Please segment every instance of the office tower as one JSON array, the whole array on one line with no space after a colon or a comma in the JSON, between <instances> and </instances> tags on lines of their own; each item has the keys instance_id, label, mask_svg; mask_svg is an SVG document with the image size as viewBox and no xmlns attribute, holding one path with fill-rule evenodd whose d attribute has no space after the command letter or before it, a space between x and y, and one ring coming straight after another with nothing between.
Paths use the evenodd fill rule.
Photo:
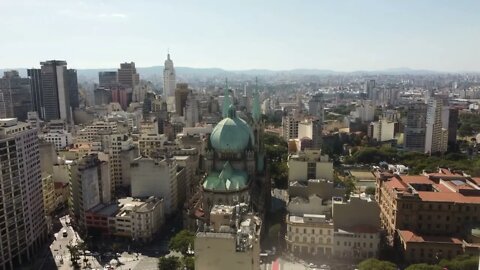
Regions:
<instances>
[{"instance_id":1,"label":"office tower","mask_svg":"<svg viewBox=\"0 0 480 270\"><path fill-rule=\"evenodd\" d=\"M423 152L425 149L426 127L426 122L427 108L426 104L422 103L412 103L407 106L406 109L407 114L406 119L404 133L404 149L410 151L419 151Z\"/></svg>"},{"instance_id":2,"label":"office tower","mask_svg":"<svg viewBox=\"0 0 480 270\"><path fill-rule=\"evenodd\" d=\"M33 111L37 112L38 116L42 118L42 116L43 108L42 110L43 102L43 93L41 83L42 83L41 78L41 70L39 69L27 69L27 74L30 79L31 92L32 110Z\"/></svg>"},{"instance_id":3,"label":"office tower","mask_svg":"<svg viewBox=\"0 0 480 270\"><path fill-rule=\"evenodd\" d=\"M163 90L164 97L173 97L175 94L176 80L176 76L174 67L173 62L170 58L170 54L167 54L167 59L164 64L164 71L163 75L164 79Z\"/></svg>"},{"instance_id":4,"label":"office tower","mask_svg":"<svg viewBox=\"0 0 480 270\"><path fill-rule=\"evenodd\" d=\"M0 92L5 93L4 98L10 100L10 104L5 104L5 108L8 112L11 106L13 116L5 116L8 117L14 117L24 122L27 118L27 114L32 108L31 98L30 91L30 80L27 78L21 78L16 70L4 72L4 76L0 80Z\"/></svg>"},{"instance_id":5,"label":"office tower","mask_svg":"<svg viewBox=\"0 0 480 270\"><path fill-rule=\"evenodd\" d=\"M118 73L117 82L124 86L125 88L129 88L133 89L139 82L139 75L136 71L135 64L134 62L128 63L125 62L120 64L120 69L118 69Z\"/></svg>"},{"instance_id":6,"label":"office tower","mask_svg":"<svg viewBox=\"0 0 480 270\"><path fill-rule=\"evenodd\" d=\"M101 87L94 89L94 104L97 105L105 105L110 103L111 101L112 103L112 92L108 89Z\"/></svg>"},{"instance_id":7,"label":"office tower","mask_svg":"<svg viewBox=\"0 0 480 270\"><path fill-rule=\"evenodd\" d=\"M323 94L320 93L313 96L312 97L309 102L309 114L316 117L322 122L323 122L324 118L324 109L323 98Z\"/></svg>"},{"instance_id":8,"label":"office tower","mask_svg":"<svg viewBox=\"0 0 480 270\"><path fill-rule=\"evenodd\" d=\"M8 89L0 89L0 118L12 118L13 116L13 111L11 95L11 91Z\"/></svg>"},{"instance_id":9,"label":"office tower","mask_svg":"<svg viewBox=\"0 0 480 270\"><path fill-rule=\"evenodd\" d=\"M175 103L176 113L181 116L184 116L184 110L186 103L190 90L188 88L188 84L186 83L178 83L175 90Z\"/></svg>"},{"instance_id":10,"label":"office tower","mask_svg":"<svg viewBox=\"0 0 480 270\"><path fill-rule=\"evenodd\" d=\"M187 98L185 108L185 118L186 126L189 127L193 127L200 121L199 104L198 99L197 101L196 97L194 93L190 91Z\"/></svg>"},{"instance_id":11,"label":"office tower","mask_svg":"<svg viewBox=\"0 0 480 270\"><path fill-rule=\"evenodd\" d=\"M104 86L103 87L117 83L117 72L113 71L106 71L104 72L99 72L99 85L100 87Z\"/></svg>"},{"instance_id":12,"label":"office tower","mask_svg":"<svg viewBox=\"0 0 480 270\"><path fill-rule=\"evenodd\" d=\"M322 148L323 138L322 140L323 125L323 121L319 120L312 120L312 134L313 148L316 149L320 149Z\"/></svg>"},{"instance_id":13,"label":"office tower","mask_svg":"<svg viewBox=\"0 0 480 270\"><path fill-rule=\"evenodd\" d=\"M441 114L442 128L446 130L448 134L448 138L447 141L449 148L450 146L454 146L456 145L456 141L458 125L458 110L459 109L448 106L448 100L444 100L444 101Z\"/></svg>"},{"instance_id":14,"label":"office tower","mask_svg":"<svg viewBox=\"0 0 480 270\"><path fill-rule=\"evenodd\" d=\"M41 84L43 95L43 116L44 120L48 121L57 119L61 119L70 122L71 117L70 114L70 102L67 78L68 78L66 65L68 64L64 61L51 60L53 61L41 62Z\"/></svg>"},{"instance_id":15,"label":"office tower","mask_svg":"<svg viewBox=\"0 0 480 270\"><path fill-rule=\"evenodd\" d=\"M376 98L376 93L375 89L376 83L374 79L367 81L365 84L365 91L368 98L368 99L373 100L377 99Z\"/></svg>"},{"instance_id":16,"label":"office tower","mask_svg":"<svg viewBox=\"0 0 480 270\"><path fill-rule=\"evenodd\" d=\"M447 130L442 128L442 110L443 104L442 100L436 97L431 97L428 102L427 110L426 125L425 148L425 153L429 153L431 154L439 152L445 152L447 149L447 145L448 135Z\"/></svg>"},{"instance_id":17,"label":"office tower","mask_svg":"<svg viewBox=\"0 0 480 270\"><path fill-rule=\"evenodd\" d=\"M51 61L41 62L41 70L29 69L28 74L31 79L31 88L33 105L33 109L38 112L41 118L47 121L58 119L71 123L70 89L71 85L69 82L71 76L76 78L76 72L72 72L68 71L66 65L68 64L64 61L52 60ZM77 94L78 92L78 85L77 87Z\"/></svg>"},{"instance_id":18,"label":"office tower","mask_svg":"<svg viewBox=\"0 0 480 270\"><path fill-rule=\"evenodd\" d=\"M112 85L109 87L111 94L111 102L114 102L119 103L122 108L122 109L126 111L130 103L128 92L126 88L122 85Z\"/></svg>"},{"instance_id":19,"label":"office tower","mask_svg":"<svg viewBox=\"0 0 480 270\"><path fill-rule=\"evenodd\" d=\"M0 120L0 167L2 171L0 178L0 207L4 210L0 211L0 244L1 248L0 257L0 269L17 269L17 265L34 260L36 254L42 247L47 235L47 228L44 214L39 149L36 129L32 129L28 124L19 122L14 118Z\"/></svg>"},{"instance_id":20,"label":"office tower","mask_svg":"<svg viewBox=\"0 0 480 270\"><path fill-rule=\"evenodd\" d=\"M79 108L79 91L78 87L77 70L73 69L67 69L67 76L68 88L70 100L70 105L72 109L73 110L77 108Z\"/></svg>"}]
</instances>

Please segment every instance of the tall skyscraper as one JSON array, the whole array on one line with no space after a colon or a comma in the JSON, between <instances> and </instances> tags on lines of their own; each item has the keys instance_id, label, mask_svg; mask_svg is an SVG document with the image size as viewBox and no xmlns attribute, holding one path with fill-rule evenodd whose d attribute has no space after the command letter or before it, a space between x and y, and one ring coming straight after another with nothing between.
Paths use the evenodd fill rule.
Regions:
<instances>
[{"instance_id":1,"label":"tall skyscraper","mask_svg":"<svg viewBox=\"0 0 480 270\"><path fill-rule=\"evenodd\" d=\"M4 210L0 211L0 246L2 250L0 254L0 269L17 269L17 265L33 260L35 253L40 250L47 236L47 228L44 213L44 208L42 194L42 185L38 139L36 129L32 129L28 124L20 122L14 119L0 119L0 165L1 172L0 177L0 207Z\"/></svg>"},{"instance_id":2,"label":"tall skyscraper","mask_svg":"<svg viewBox=\"0 0 480 270\"><path fill-rule=\"evenodd\" d=\"M164 64L164 71L163 75L164 79L163 89L164 97L172 97L175 95L176 79L176 75L174 67L173 62L170 58L170 54L167 54L167 59Z\"/></svg>"},{"instance_id":3,"label":"tall skyscraper","mask_svg":"<svg viewBox=\"0 0 480 270\"><path fill-rule=\"evenodd\" d=\"M423 103L413 103L408 105L406 109L407 113L404 132L404 149L410 151L416 151L423 152L425 149L426 125L427 106Z\"/></svg>"},{"instance_id":4,"label":"tall skyscraper","mask_svg":"<svg viewBox=\"0 0 480 270\"><path fill-rule=\"evenodd\" d=\"M28 74L31 79L31 89L33 109L39 113L40 117L46 121L61 119L69 123L72 123L71 108L71 97L73 94L73 101L78 102L78 90L77 79L75 70L68 70L66 61L50 60L51 61L41 62L41 69L29 69Z\"/></svg>"},{"instance_id":5,"label":"tall skyscraper","mask_svg":"<svg viewBox=\"0 0 480 270\"><path fill-rule=\"evenodd\" d=\"M428 102L426 124L425 154L426 152L431 154L439 152L445 152L447 149L448 134L448 130L442 128L442 115L443 101L436 97L431 97Z\"/></svg>"},{"instance_id":6,"label":"tall skyscraper","mask_svg":"<svg viewBox=\"0 0 480 270\"><path fill-rule=\"evenodd\" d=\"M77 108L79 108L79 93L77 75L77 70L73 69L67 69L67 75L68 89L70 101L70 105L72 109L73 110Z\"/></svg>"},{"instance_id":7,"label":"tall skyscraper","mask_svg":"<svg viewBox=\"0 0 480 270\"><path fill-rule=\"evenodd\" d=\"M117 83L117 72L113 71L105 71L103 72L99 72L99 86L103 87Z\"/></svg>"},{"instance_id":8,"label":"tall skyscraper","mask_svg":"<svg viewBox=\"0 0 480 270\"><path fill-rule=\"evenodd\" d=\"M41 76L43 96L43 118L47 121L61 119L70 122L71 117L70 112L70 101L68 89L68 78L66 65L67 65L66 61L61 61L53 60L51 61L41 62Z\"/></svg>"},{"instance_id":9,"label":"tall skyscraper","mask_svg":"<svg viewBox=\"0 0 480 270\"><path fill-rule=\"evenodd\" d=\"M185 111L185 118L186 126L189 127L193 127L200 121L199 104L195 94L191 91L189 92L186 102Z\"/></svg>"},{"instance_id":10,"label":"tall skyscraper","mask_svg":"<svg viewBox=\"0 0 480 270\"><path fill-rule=\"evenodd\" d=\"M375 89L376 83L374 79L367 81L365 84L365 91L368 98L368 99L373 100L377 99L376 98L376 93Z\"/></svg>"},{"instance_id":11,"label":"tall skyscraper","mask_svg":"<svg viewBox=\"0 0 480 270\"><path fill-rule=\"evenodd\" d=\"M178 83L175 90L175 103L176 113L181 116L184 116L184 109L186 105L187 98L189 94L190 90L188 88L188 84L186 83Z\"/></svg>"},{"instance_id":12,"label":"tall skyscraper","mask_svg":"<svg viewBox=\"0 0 480 270\"><path fill-rule=\"evenodd\" d=\"M139 75L136 70L135 64L134 62L128 63L125 62L120 64L120 69L118 69L118 75L117 79L118 83L122 84L125 88L129 88L133 89L135 85L139 84Z\"/></svg>"},{"instance_id":13,"label":"tall skyscraper","mask_svg":"<svg viewBox=\"0 0 480 270\"><path fill-rule=\"evenodd\" d=\"M27 113L32 110L32 107L30 91L30 80L27 78L21 78L17 71L13 70L4 72L4 76L0 80L0 92L7 92L7 98L10 102L10 104L5 104L6 109L12 109L13 116L8 116L8 114L4 117L15 117L24 122L27 118Z\"/></svg>"},{"instance_id":14,"label":"tall skyscraper","mask_svg":"<svg viewBox=\"0 0 480 270\"><path fill-rule=\"evenodd\" d=\"M323 122L324 118L324 107L323 94L320 93L313 95L308 104L309 106L309 114L316 117L321 121Z\"/></svg>"},{"instance_id":15,"label":"tall skyscraper","mask_svg":"<svg viewBox=\"0 0 480 270\"><path fill-rule=\"evenodd\" d=\"M41 73L41 69L28 69L27 71L27 75L28 75L30 79L31 93L32 107L32 111L38 112L37 113L40 118L44 117L43 116L43 95L42 86Z\"/></svg>"}]
</instances>

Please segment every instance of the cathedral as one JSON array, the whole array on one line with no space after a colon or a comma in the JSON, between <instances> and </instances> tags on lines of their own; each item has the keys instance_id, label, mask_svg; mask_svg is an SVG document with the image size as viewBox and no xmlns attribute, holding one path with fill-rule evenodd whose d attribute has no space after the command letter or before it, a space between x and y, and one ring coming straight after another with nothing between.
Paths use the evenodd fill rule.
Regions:
<instances>
[{"instance_id":1,"label":"cathedral","mask_svg":"<svg viewBox=\"0 0 480 270\"><path fill-rule=\"evenodd\" d=\"M208 223L210 211L214 205L235 205L239 203L244 203L248 205L251 211L257 212L262 216L268 210L270 194L270 181L266 173L266 161L265 150L263 142L264 126L261 116L258 89L254 90L251 115L247 121L239 117L233 104L227 86L225 91L222 114L224 118L215 126L208 138L204 159L205 171L201 179L198 190L187 207L187 214L190 218Z\"/></svg>"}]
</instances>

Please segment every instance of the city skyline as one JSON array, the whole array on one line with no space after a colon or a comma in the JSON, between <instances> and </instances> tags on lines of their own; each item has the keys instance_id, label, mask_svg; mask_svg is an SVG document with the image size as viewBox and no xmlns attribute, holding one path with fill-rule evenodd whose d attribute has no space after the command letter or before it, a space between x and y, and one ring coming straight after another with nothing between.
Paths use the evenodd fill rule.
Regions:
<instances>
[{"instance_id":1,"label":"city skyline","mask_svg":"<svg viewBox=\"0 0 480 270\"><path fill-rule=\"evenodd\" d=\"M480 19L474 15L480 4L474 1L461 1L453 6L449 1L408 1L397 3L382 1L342 2L324 1L320 2L304 1L295 5L284 2L225 3L217 1L177 3L173 2L154 3L146 1L134 4L124 1L115 2L74 1L65 3L54 0L40 3L26 0L0 3L5 18L0 24L9 38L0 44L1 58L0 68L10 69L37 66L43 59L65 59L71 67L79 69L96 68L115 68L120 62L135 61L139 67L160 66L169 51L177 67L218 68L230 70L267 69L271 70L324 69L345 72L361 70L367 71L406 67L444 72L480 71L480 57L475 50L480 44L480 38L476 35L480 30ZM22 54L10 54L13 50ZM35 31L30 27L36 24Z\"/></svg>"}]
</instances>

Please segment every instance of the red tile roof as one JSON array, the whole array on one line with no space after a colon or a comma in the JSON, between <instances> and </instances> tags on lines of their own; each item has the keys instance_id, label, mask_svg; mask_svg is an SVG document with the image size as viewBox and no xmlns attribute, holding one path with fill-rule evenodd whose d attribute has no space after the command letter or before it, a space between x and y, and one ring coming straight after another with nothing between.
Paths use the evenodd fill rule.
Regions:
<instances>
[{"instance_id":1,"label":"red tile roof","mask_svg":"<svg viewBox=\"0 0 480 270\"><path fill-rule=\"evenodd\" d=\"M448 244L448 243L455 244L462 244L463 242L461 239L453 237L431 236L424 235L420 235L408 230L397 230L398 233L402 241L413 243L411 242L419 243L428 242L432 242Z\"/></svg>"}]
</instances>

